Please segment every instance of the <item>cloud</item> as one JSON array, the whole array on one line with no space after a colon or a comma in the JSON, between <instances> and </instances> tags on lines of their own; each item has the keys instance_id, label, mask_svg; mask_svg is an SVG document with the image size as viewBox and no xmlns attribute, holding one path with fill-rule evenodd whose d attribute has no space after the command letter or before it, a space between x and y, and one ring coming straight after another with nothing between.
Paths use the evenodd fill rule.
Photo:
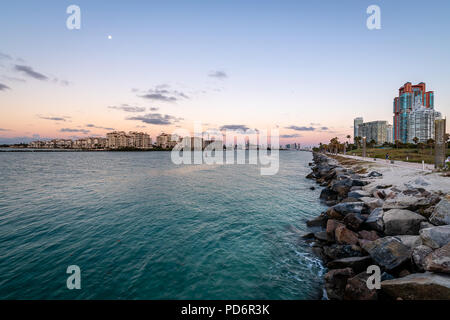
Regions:
<instances>
[{"instance_id":1,"label":"cloud","mask_svg":"<svg viewBox=\"0 0 450 320\"><path fill-rule=\"evenodd\" d=\"M159 85L154 88L148 90L144 92L140 95L138 94L139 97L155 101L170 102L175 102L181 99L190 99L187 95L182 92L175 90L171 90L168 85L164 84L163 85Z\"/></svg>"},{"instance_id":2,"label":"cloud","mask_svg":"<svg viewBox=\"0 0 450 320\"><path fill-rule=\"evenodd\" d=\"M82 129L65 128L60 129L60 132L77 132L81 133L86 134L90 132L90 130Z\"/></svg>"},{"instance_id":3,"label":"cloud","mask_svg":"<svg viewBox=\"0 0 450 320\"><path fill-rule=\"evenodd\" d=\"M284 134L279 136L281 137L279 138L292 138L301 137L301 135L299 134Z\"/></svg>"},{"instance_id":4,"label":"cloud","mask_svg":"<svg viewBox=\"0 0 450 320\"><path fill-rule=\"evenodd\" d=\"M138 120L148 124L163 125L168 125L172 124L181 120L183 120L183 118L179 118L169 115L165 114L165 115L158 113L150 113L142 116L138 116L130 117L126 118L126 120Z\"/></svg>"},{"instance_id":5,"label":"cloud","mask_svg":"<svg viewBox=\"0 0 450 320\"><path fill-rule=\"evenodd\" d=\"M49 78L41 73L34 71L31 67L23 65L15 65L15 70L23 73L35 79L45 81Z\"/></svg>"},{"instance_id":6,"label":"cloud","mask_svg":"<svg viewBox=\"0 0 450 320\"><path fill-rule=\"evenodd\" d=\"M219 79L224 79L228 77L228 75L223 71L216 70L218 71L213 71L208 74L209 77L211 77Z\"/></svg>"},{"instance_id":7,"label":"cloud","mask_svg":"<svg viewBox=\"0 0 450 320\"><path fill-rule=\"evenodd\" d=\"M8 55L9 54L5 54L1 52L0 53L0 59L11 60L13 59L12 56Z\"/></svg>"},{"instance_id":8,"label":"cloud","mask_svg":"<svg viewBox=\"0 0 450 320\"><path fill-rule=\"evenodd\" d=\"M223 125L225 126L221 126L220 129L221 131L225 130L238 131L246 131L250 128L245 125Z\"/></svg>"},{"instance_id":9,"label":"cloud","mask_svg":"<svg viewBox=\"0 0 450 320\"><path fill-rule=\"evenodd\" d=\"M329 130L329 128L324 126L319 129L325 131Z\"/></svg>"},{"instance_id":10,"label":"cloud","mask_svg":"<svg viewBox=\"0 0 450 320\"><path fill-rule=\"evenodd\" d=\"M322 124L318 123L310 123L311 126L319 126Z\"/></svg>"},{"instance_id":11,"label":"cloud","mask_svg":"<svg viewBox=\"0 0 450 320\"><path fill-rule=\"evenodd\" d=\"M93 128L105 130L110 130L112 131L116 129L112 128L106 127L97 126L93 124L86 124L86 127L91 128Z\"/></svg>"},{"instance_id":12,"label":"cloud","mask_svg":"<svg viewBox=\"0 0 450 320\"><path fill-rule=\"evenodd\" d=\"M8 131L12 131L10 129L0 128L0 131L4 131L2 132Z\"/></svg>"},{"instance_id":13,"label":"cloud","mask_svg":"<svg viewBox=\"0 0 450 320\"><path fill-rule=\"evenodd\" d=\"M152 107L151 106L150 111L157 111L160 109L157 107Z\"/></svg>"},{"instance_id":14,"label":"cloud","mask_svg":"<svg viewBox=\"0 0 450 320\"><path fill-rule=\"evenodd\" d=\"M313 131L316 129L313 127L297 126L292 125L288 127L285 128L288 129L299 131Z\"/></svg>"},{"instance_id":15,"label":"cloud","mask_svg":"<svg viewBox=\"0 0 450 320\"><path fill-rule=\"evenodd\" d=\"M4 91L10 89L9 87L1 83L0 84L0 91Z\"/></svg>"},{"instance_id":16,"label":"cloud","mask_svg":"<svg viewBox=\"0 0 450 320\"><path fill-rule=\"evenodd\" d=\"M37 116L41 119L55 121L68 121L66 120L70 118L71 117L63 116L43 116L39 115Z\"/></svg>"},{"instance_id":17,"label":"cloud","mask_svg":"<svg viewBox=\"0 0 450 320\"><path fill-rule=\"evenodd\" d=\"M145 107L131 106L127 104L123 104L119 106L108 106L108 108L112 109L121 110L127 112L137 113L138 112L143 112L146 110Z\"/></svg>"}]
</instances>

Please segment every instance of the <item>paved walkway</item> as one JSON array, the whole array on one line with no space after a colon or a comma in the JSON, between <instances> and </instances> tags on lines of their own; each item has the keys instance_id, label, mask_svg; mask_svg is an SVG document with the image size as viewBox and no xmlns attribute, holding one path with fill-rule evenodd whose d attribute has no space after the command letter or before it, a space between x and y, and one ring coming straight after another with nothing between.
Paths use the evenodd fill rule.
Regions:
<instances>
[{"instance_id":1,"label":"paved walkway","mask_svg":"<svg viewBox=\"0 0 450 320\"><path fill-rule=\"evenodd\" d=\"M374 158L370 158L368 157L364 158L360 156L337 154L340 156L353 159L366 161L369 162L373 162L384 166L391 167L397 167L410 169L415 170L428 172L432 172L434 170L434 166L435 165L410 162L400 161L395 159L393 165L390 160L387 163L385 159L378 159L374 160Z\"/></svg>"}]
</instances>

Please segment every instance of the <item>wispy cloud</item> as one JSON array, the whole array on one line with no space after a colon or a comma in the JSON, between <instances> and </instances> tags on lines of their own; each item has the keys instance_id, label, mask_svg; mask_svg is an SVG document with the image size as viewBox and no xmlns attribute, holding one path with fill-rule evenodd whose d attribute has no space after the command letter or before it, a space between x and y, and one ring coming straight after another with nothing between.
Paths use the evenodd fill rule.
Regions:
<instances>
[{"instance_id":1,"label":"wispy cloud","mask_svg":"<svg viewBox=\"0 0 450 320\"><path fill-rule=\"evenodd\" d=\"M1 83L0 84L0 91L4 91L10 89L9 87Z\"/></svg>"},{"instance_id":2,"label":"wispy cloud","mask_svg":"<svg viewBox=\"0 0 450 320\"><path fill-rule=\"evenodd\" d=\"M175 102L181 99L189 99L189 97L184 93L180 91L176 90L170 89L169 85L163 84L164 85L159 85L144 92L138 95L139 97L150 100L154 101L169 102Z\"/></svg>"},{"instance_id":3,"label":"wispy cloud","mask_svg":"<svg viewBox=\"0 0 450 320\"><path fill-rule=\"evenodd\" d=\"M182 118L178 118L170 115L157 113L150 113L142 116L138 116L130 117L126 118L126 120L138 120L148 124L163 125L169 125L180 121L184 119Z\"/></svg>"},{"instance_id":4,"label":"wispy cloud","mask_svg":"<svg viewBox=\"0 0 450 320\"><path fill-rule=\"evenodd\" d=\"M301 135L299 134L284 134L279 136L281 137L279 138L292 138L301 137Z\"/></svg>"},{"instance_id":5,"label":"wispy cloud","mask_svg":"<svg viewBox=\"0 0 450 320\"><path fill-rule=\"evenodd\" d=\"M320 128L320 130L325 131L329 130L329 128L324 126Z\"/></svg>"},{"instance_id":6,"label":"wispy cloud","mask_svg":"<svg viewBox=\"0 0 450 320\"><path fill-rule=\"evenodd\" d=\"M302 126L298 126L292 125L288 127L285 128L288 129L299 131L312 131L316 130L316 128L309 126L311 127Z\"/></svg>"},{"instance_id":7,"label":"wispy cloud","mask_svg":"<svg viewBox=\"0 0 450 320\"><path fill-rule=\"evenodd\" d=\"M108 106L108 108L112 109L121 110L127 112L136 113L140 112L144 112L146 110L145 107L131 106L127 104L123 104L119 106Z\"/></svg>"},{"instance_id":8,"label":"wispy cloud","mask_svg":"<svg viewBox=\"0 0 450 320\"><path fill-rule=\"evenodd\" d=\"M225 130L238 131L243 131L250 130L248 129L250 128L245 125L237 125L233 124L235 125L224 125L220 127L220 128L221 131Z\"/></svg>"},{"instance_id":9,"label":"wispy cloud","mask_svg":"<svg viewBox=\"0 0 450 320\"><path fill-rule=\"evenodd\" d=\"M82 129L67 128L63 128L59 130L61 131L59 132L72 132L70 133L76 132L86 134L90 132L90 130Z\"/></svg>"},{"instance_id":10,"label":"wispy cloud","mask_svg":"<svg viewBox=\"0 0 450 320\"><path fill-rule=\"evenodd\" d=\"M223 71L218 70L216 71L212 71L207 75L210 77L216 78L219 79L224 79L228 77L227 73Z\"/></svg>"},{"instance_id":11,"label":"wispy cloud","mask_svg":"<svg viewBox=\"0 0 450 320\"><path fill-rule=\"evenodd\" d=\"M160 109L157 107L152 107L151 106L150 111L157 111Z\"/></svg>"},{"instance_id":12,"label":"wispy cloud","mask_svg":"<svg viewBox=\"0 0 450 320\"><path fill-rule=\"evenodd\" d=\"M86 124L86 127L91 128L106 130L116 130L113 128L99 126L92 124Z\"/></svg>"},{"instance_id":13,"label":"wispy cloud","mask_svg":"<svg viewBox=\"0 0 450 320\"><path fill-rule=\"evenodd\" d=\"M26 75L35 79L45 81L49 79L47 76L34 70L33 69L32 67L23 65L15 65L14 69L17 71L24 73Z\"/></svg>"},{"instance_id":14,"label":"wispy cloud","mask_svg":"<svg viewBox=\"0 0 450 320\"><path fill-rule=\"evenodd\" d=\"M4 132L7 131L12 131L10 129L0 128L0 131Z\"/></svg>"},{"instance_id":15,"label":"wispy cloud","mask_svg":"<svg viewBox=\"0 0 450 320\"><path fill-rule=\"evenodd\" d=\"M11 60L13 59L12 56L9 55L4 53L0 52L0 59Z\"/></svg>"},{"instance_id":16,"label":"wispy cloud","mask_svg":"<svg viewBox=\"0 0 450 320\"><path fill-rule=\"evenodd\" d=\"M48 116L36 115L41 119L55 121L66 121L71 117L65 116Z\"/></svg>"}]
</instances>

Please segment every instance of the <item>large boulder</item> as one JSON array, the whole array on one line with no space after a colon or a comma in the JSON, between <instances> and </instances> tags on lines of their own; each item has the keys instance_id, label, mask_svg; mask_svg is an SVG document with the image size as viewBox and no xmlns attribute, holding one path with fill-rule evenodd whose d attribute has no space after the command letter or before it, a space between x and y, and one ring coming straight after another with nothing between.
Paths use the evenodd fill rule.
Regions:
<instances>
[{"instance_id":1,"label":"large boulder","mask_svg":"<svg viewBox=\"0 0 450 320\"><path fill-rule=\"evenodd\" d=\"M449 243L450 243L450 225L443 225L445 226L440 226L428 228L420 229L420 236L422 240L423 244L435 249L439 248Z\"/></svg>"},{"instance_id":2,"label":"large boulder","mask_svg":"<svg viewBox=\"0 0 450 320\"><path fill-rule=\"evenodd\" d=\"M310 220L306 221L307 226L310 227L325 227L327 223L328 217L327 215L322 213L317 217Z\"/></svg>"},{"instance_id":3,"label":"large boulder","mask_svg":"<svg viewBox=\"0 0 450 320\"><path fill-rule=\"evenodd\" d=\"M324 201L336 201L338 198L338 193L334 191L327 187L327 188L322 189L321 193L319 198Z\"/></svg>"},{"instance_id":4,"label":"large boulder","mask_svg":"<svg viewBox=\"0 0 450 320\"><path fill-rule=\"evenodd\" d=\"M412 196L399 196L397 197L392 199L388 199L384 202L383 207L384 210L397 209L405 209L414 210L417 206L418 199L416 197Z\"/></svg>"},{"instance_id":5,"label":"large boulder","mask_svg":"<svg viewBox=\"0 0 450 320\"><path fill-rule=\"evenodd\" d=\"M365 220L361 214L355 213L348 213L344 218L342 221L346 226L352 230L357 231L358 231Z\"/></svg>"},{"instance_id":6,"label":"large boulder","mask_svg":"<svg viewBox=\"0 0 450 320\"><path fill-rule=\"evenodd\" d=\"M358 235L354 232L348 229L344 226L338 226L335 230L335 238L337 242L341 244L345 244L354 245L358 243Z\"/></svg>"},{"instance_id":7,"label":"large boulder","mask_svg":"<svg viewBox=\"0 0 450 320\"><path fill-rule=\"evenodd\" d=\"M367 280L370 275L364 271L351 278L347 279L347 283L345 288L344 299L347 300L378 300L377 289L369 289L367 285Z\"/></svg>"},{"instance_id":8,"label":"large boulder","mask_svg":"<svg viewBox=\"0 0 450 320\"><path fill-rule=\"evenodd\" d=\"M344 216L349 213L356 213L360 214L363 211L364 207L364 203L362 202L344 202L346 203L341 203L337 204L332 207L335 211L343 215Z\"/></svg>"},{"instance_id":9,"label":"large boulder","mask_svg":"<svg viewBox=\"0 0 450 320\"><path fill-rule=\"evenodd\" d=\"M343 179L345 180L340 180L332 182L331 186L331 190L333 190L338 196L338 198L342 199L346 197L351 188L353 184L353 180L351 179Z\"/></svg>"},{"instance_id":10,"label":"large boulder","mask_svg":"<svg viewBox=\"0 0 450 320\"><path fill-rule=\"evenodd\" d=\"M430 222L434 224L435 225L450 225L450 203L447 199L443 198L435 207L435 208L430 218Z\"/></svg>"},{"instance_id":11,"label":"large boulder","mask_svg":"<svg viewBox=\"0 0 450 320\"><path fill-rule=\"evenodd\" d=\"M383 219L384 211L380 208L376 208L371 212L369 216L365 222L366 225L370 228L377 231L383 232L384 228L384 224Z\"/></svg>"},{"instance_id":12,"label":"large boulder","mask_svg":"<svg viewBox=\"0 0 450 320\"><path fill-rule=\"evenodd\" d=\"M333 245L328 246L324 246L323 249L324 254L331 260L341 259L344 258L350 257L363 256L362 255L361 251L355 250L355 247L351 245L331 244Z\"/></svg>"},{"instance_id":13,"label":"large boulder","mask_svg":"<svg viewBox=\"0 0 450 320\"><path fill-rule=\"evenodd\" d=\"M418 235L420 227L420 223L427 219L422 216L409 210L397 209L392 209L384 213L383 217L384 227L384 233L387 235Z\"/></svg>"},{"instance_id":14,"label":"large boulder","mask_svg":"<svg viewBox=\"0 0 450 320\"><path fill-rule=\"evenodd\" d=\"M327 264L328 269L339 269L350 268L355 271L354 272L358 273L366 270L367 267L372 264L372 260L370 256L364 256L362 257L351 257L339 259L331 261Z\"/></svg>"},{"instance_id":15,"label":"large boulder","mask_svg":"<svg viewBox=\"0 0 450 320\"><path fill-rule=\"evenodd\" d=\"M354 198L359 199L363 197L369 197L370 195L370 193L366 191L360 190L349 191L348 196L350 198Z\"/></svg>"},{"instance_id":16,"label":"large boulder","mask_svg":"<svg viewBox=\"0 0 450 320\"><path fill-rule=\"evenodd\" d=\"M363 249L367 252L377 264L389 270L395 269L410 259L411 250L406 246L398 239L394 237L385 237L373 241L367 242L363 245Z\"/></svg>"},{"instance_id":17,"label":"large boulder","mask_svg":"<svg viewBox=\"0 0 450 320\"><path fill-rule=\"evenodd\" d=\"M450 276L448 275L431 273L430 271L425 273L416 273L400 278L391 280L381 281L381 287L383 292L395 299L400 298L404 300L450 300Z\"/></svg>"},{"instance_id":18,"label":"large boulder","mask_svg":"<svg viewBox=\"0 0 450 320\"><path fill-rule=\"evenodd\" d=\"M327 294L328 298L334 300L342 300L344 296L346 284L347 284L347 279L353 276L354 274L351 268L345 268L343 269L334 269L325 274L324 278L325 282L325 287Z\"/></svg>"},{"instance_id":19,"label":"large boulder","mask_svg":"<svg viewBox=\"0 0 450 320\"><path fill-rule=\"evenodd\" d=\"M411 249L413 249L416 247L421 245L422 243L420 236L408 235L399 235L394 237L400 240L403 244Z\"/></svg>"},{"instance_id":20,"label":"large boulder","mask_svg":"<svg viewBox=\"0 0 450 320\"><path fill-rule=\"evenodd\" d=\"M328 219L326 227L326 231L330 239L334 239L335 231L338 226L343 226L343 224L338 221L334 219Z\"/></svg>"},{"instance_id":21,"label":"large boulder","mask_svg":"<svg viewBox=\"0 0 450 320\"><path fill-rule=\"evenodd\" d=\"M428 255L433 251L430 247L423 245L421 245L414 248L411 255L412 261L416 267L418 271L424 271L425 269L425 260Z\"/></svg>"},{"instance_id":22,"label":"large boulder","mask_svg":"<svg viewBox=\"0 0 450 320\"><path fill-rule=\"evenodd\" d=\"M430 271L444 273L450 273L450 243L434 251L428 255L425 259L425 270Z\"/></svg>"},{"instance_id":23,"label":"large boulder","mask_svg":"<svg viewBox=\"0 0 450 320\"><path fill-rule=\"evenodd\" d=\"M384 202L383 201L383 200L372 197L361 197L360 200L364 202L364 203L370 210L371 211L375 209L376 208L382 207Z\"/></svg>"}]
</instances>

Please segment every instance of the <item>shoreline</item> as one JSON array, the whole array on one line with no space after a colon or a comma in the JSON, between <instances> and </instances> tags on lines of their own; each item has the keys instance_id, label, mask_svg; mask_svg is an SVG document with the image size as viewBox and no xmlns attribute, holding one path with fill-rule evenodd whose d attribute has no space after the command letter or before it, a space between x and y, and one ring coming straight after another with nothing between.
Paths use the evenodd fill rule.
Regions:
<instances>
[{"instance_id":1,"label":"shoreline","mask_svg":"<svg viewBox=\"0 0 450 320\"><path fill-rule=\"evenodd\" d=\"M382 162L374 163L313 152L313 160L310 164L312 172L306 176L323 187L320 198L329 208L315 218L306 222L310 232L302 236L310 244L313 253L319 257L328 270L324 277L324 290L328 299L337 300L450 299L450 179L435 173L419 173L406 168L395 168L384 166ZM380 270L380 289L369 289L366 282L372 274L367 272L367 268L372 265L378 266Z\"/></svg>"}]
</instances>

